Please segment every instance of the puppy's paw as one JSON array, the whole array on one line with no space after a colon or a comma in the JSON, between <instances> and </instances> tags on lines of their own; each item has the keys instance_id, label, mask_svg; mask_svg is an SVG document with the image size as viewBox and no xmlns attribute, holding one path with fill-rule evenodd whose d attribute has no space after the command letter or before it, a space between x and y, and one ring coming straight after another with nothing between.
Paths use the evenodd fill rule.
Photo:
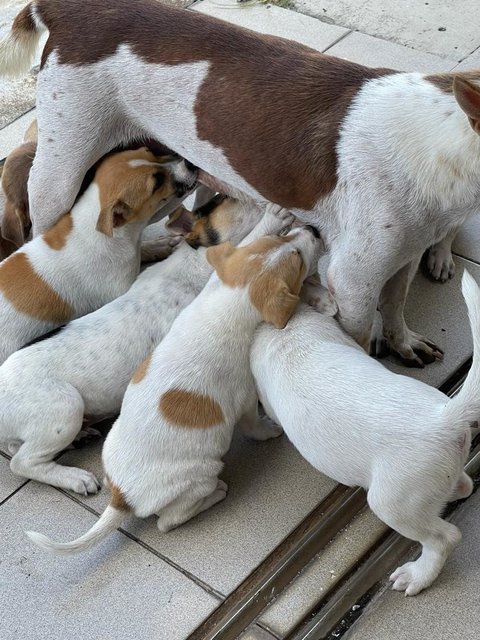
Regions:
<instances>
[{"instance_id":1,"label":"puppy's paw","mask_svg":"<svg viewBox=\"0 0 480 640\"><path fill-rule=\"evenodd\" d=\"M72 468L65 469L65 473L61 484L62 488L66 489L85 496L98 493L101 486L94 474L82 469L72 467Z\"/></svg>"},{"instance_id":2,"label":"puppy's paw","mask_svg":"<svg viewBox=\"0 0 480 640\"><path fill-rule=\"evenodd\" d=\"M283 428L270 419L267 415L258 418L255 424L250 427L249 429L244 431L245 435L250 439L259 441L263 441L279 437L283 434Z\"/></svg>"},{"instance_id":3,"label":"puppy's paw","mask_svg":"<svg viewBox=\"0 0 480 640\"><path fill-rule=\"evenodd\" d=\"M400 567L390 575L389 581L393 582L392 589L399 591L404 591L406 596L412 596L417 594L431 584L434 578L421 570L418 560L414 562L409 562Z\"/></svg>"},{"instance_id":4,"label":"puppy's paw","mask_svg":"<svg viewBox=\"0 0 480 640\"><path fill-rule=\"evenodd\" d=\"M314 276L306 279L302 287L300 295L301 299L312 307L321 314L332 317L336 315L338 311L337 303L327 288L322 285L318 277Z\"/></svg>"},{"instance_id":5,"label":"puppy's paw","mask_svg":"<svg viewBox=\"0 0 480 640\"><path fill-rule=\"evenodd\" d=\"M143 241L141 247L141 259L142 263L157 262L168 258L179 244L183 238L182 234L174 236L169 236L161 237L155 240Z\"/></svg>"},{"instance_id":6,"label":"puppy's paw","mask_svg":"<svg viewBox=\"0 0 480 640\"><path fill-rule=\"evenodd\" d=\"M443 241L429 248L427 263L427 268L428 272L433 279L443 283L454 277L455 271L455 265L452 254L450 249L450 245L446 246Z\"/></svg>"},{"instance_id":7,"label":"puppy's paw","mask_svg":"<svg viewBox=\"0 0 480 640\"><path fill-rule=\"evenodd\" d=\"M277 234L291 226L295 218L288 210L278 205L269 203L266 208L265 213L261 221L265 235Z\"/></svg>"}]
</instances>

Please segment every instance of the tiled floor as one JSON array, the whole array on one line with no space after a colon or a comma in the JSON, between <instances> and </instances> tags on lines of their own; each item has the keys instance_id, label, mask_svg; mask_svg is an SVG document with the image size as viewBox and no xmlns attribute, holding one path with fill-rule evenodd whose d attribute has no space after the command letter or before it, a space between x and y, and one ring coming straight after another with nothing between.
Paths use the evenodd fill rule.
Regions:
<instances>
[{"instance_id":1,"label":"tiled floor","mask_svg":"<svg viewBox=\"0 0 480 640\"><path fill-rule=\"evenodd\" d=\"M64 639L74 631L77 638L124 638L182 640L256 567L335 485L308 466L285 439L255 444L238 435L227 457L222 477L231 488L225 501L179 529L160 536L153 519L143 522L131 520L124 527L131 537L118 532L92 551L72 559L52 558L33 547L22 533L26 529L35 529L62 540L71 539L87 529L109 501L106 491L89 498L70 496L51 488L15 478L8 469L8 460L0 455L0 530L3 543L1 585L3 600L9 603L8 612L0 620L0 638ZM235 0L207 0L195 3L193 8L259 31L296 39L315 48L367 64L428 71L446 71L456 64L454 59L433 55L431 50L418 51L272 6L238 6ZM456 241L457 276L445 286L430 282L421 273L415 278L406 313L412 327L438 342L446 351L445 360L420 370L406 370L393 363L386 364L399 372L415 376L431 384L440 385L471 353L471 338L460 290L460 277L465 265L480 282L480 218L471 218ZM358 553L374 540L383 527L367 510L333 541L259 619L273 634L253 624L241 640L271 640L283 637L331 584ZM61 461L88 468L101 476L100 443L63 454ZM18 143L35 112L30 112L0 131L0 159ZM480 63L477 53L462 63L462 69ZM24 111L6 110L9 123ZM190 0L168 0L184 4Z\"/></svg>"}]
</instances>

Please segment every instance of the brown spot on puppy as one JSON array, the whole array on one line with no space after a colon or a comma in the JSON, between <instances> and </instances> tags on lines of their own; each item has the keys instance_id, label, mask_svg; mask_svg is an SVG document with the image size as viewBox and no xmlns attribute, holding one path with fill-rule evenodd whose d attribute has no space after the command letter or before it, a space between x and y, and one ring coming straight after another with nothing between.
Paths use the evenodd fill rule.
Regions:
<instances>
[{"instance_id":1,"label":"brown spot on puppy","mask_svg":"<svg viewBox=\"0 0 480 640\"><path fill-rule=\"evenodd\" d=\"M71 213L67 213L50 229L46 232L42 236L47 245L52 249L59 251L66 245L67 239L73 228L73 219Z\"/></svg>"},{"instance_id":2,"label":"brown spot on puppy","mask_svg":"<svg viewBox=\"0 0 480 640\"><path fill-rule=\"evenodd\" d=\"M131 511L131 508L128 504L120 488L111 482L111 481L107 474L106 478L106 482L111 492L111 497L110 506L118 510L123 511Z\"/></svg>"},{"instance_id":3,"label":"brown spot on puppy","mask_svg":"<svg viewBox=\"0 0 480 640\"><path fill-rule=\"evenodd\" d=\"M266 236L244 247L234 248L229 242L207 249L207 259L215 269L219 277L228 287L249 287L250 300L260 313L264 321L272 323L276 328L284 328L299 301L299 294L306 272L306 268L300 252L294 248L279 255L278 259L274 259L274 252L279 251L292 240L287 236L283 237ZM267 262L268 258L272 259L271 265Z\"/></svg>"},{"instance_id":4,"label":"brown spot on puppy","mask_svg":"<svg viewBox=\"0 0 480 640\"><path fill-rule=\"evenodd\" d=\"M35 319L56 324L62 324L71 319L74 314L73 308L65 301L35 272L26 253L18 252L0 264L0 291L16 310Z\"/></svg>"},{"instance_id":5,"label":"brown spot on puppy","mask_svg":"<svg viewBox=\"0 0 480 640\"><path fill-rule=\"evenodd\" d=\"M159 406L160 411L165 418L171 423L179 427L204 429L220 424L224 421L224 417L223 412L220 406L215 400L208 396L180 389L172 389L167 391L161 396Z\"/></svg>"},{"instance_id":6,"label":"brown spot on puppy","mask_svg":"<svg viewBox=\"0 0 480 640\"><path fill-rule=\"evenodd\" d=\"M447 73L433 74L425 76L425 79L445 93L453 93L453 87L455 78L459 78L459 79L474 83L480 83L480 71L475 70L473 71L455 72Z\"/></svg>"},{"instance_id":7,"label":"brown spot on puppy","mask_svg":"<svg viewBox=\"0 0 480 640\"><path fill-rule=\"evenodd\" d=\"M160 164L162 158L158 158L146 148L142 148L123 152L108 156L101 162L96 171L94 181L98 185L101 211L97 223L97 231L109 236L113 236L113 229L129 223L136 222L147 219L152 216L162 201L174 194L175 190L173 181L170 172Z\"/></svg>"},{"instance_id":8,"label":"brown spot on puppy","mask_svg":"<svg viewBox=\"0 0 480 640\"><path fill-rule=\"evenodd\" d=\"M135 372L131 380L131 383L136 384L140 383L145 377L148 371L149 366L153 355L153 352L151 352L140 365Z\"/></svg>"},{"instance_id":9,"label":"brown spot on puppy","mask_svg":"<svg viewBox=\"0 0 480 640\"><path fill-rule=\"evenodd\" d=\"M51 52L55 51L61 63L75 65L94 63L115 54L120 44L128 44L136 55L148 63L172 65L205 61L209 63L208 76L200 88L195 107L198 136L222 150L235 171L268 200L289 208L311 209L319 198L327 194L335 187L337 166L336 147L340 126L354 97L365 82L395 72L387 69L373 69L320 53L293 41L250 31L200 13L175 9L150 0L136 0L134 5L128 0L37 0L36 11L50 32L42 57L42 68ZM91 28L90 16L95 16L95 29ZM28 6L22 13L30 15Z\"/></svg>"}]
</instances>

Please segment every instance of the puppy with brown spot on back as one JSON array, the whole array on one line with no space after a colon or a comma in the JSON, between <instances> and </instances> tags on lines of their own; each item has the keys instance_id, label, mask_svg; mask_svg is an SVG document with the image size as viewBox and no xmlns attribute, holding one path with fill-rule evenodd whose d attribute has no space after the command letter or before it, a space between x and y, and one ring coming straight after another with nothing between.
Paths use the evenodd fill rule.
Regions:
<instances>
[{"instance_id":1,"label":"puppy with brown spot on back","mask_svg":"<svg viewBox=\"0 0 480 640\"><path fill-rule=\"evenodd\" d=\"M261 221L236 249L228 242L207 248L207 259L215 270L203 291L177 318L170 331L126 391L120 415L106 439L103 452L103 463L114 498L94 527L79 539L69 543L54 543L41 534L29 532L29 537L44 549L66 555L91 547L121 524L127 512L115 506L119 501L139 518L157 514L159 531L165 532L181 524L225 498L227 486L217 477L223 466L222 458L229 448L235 423L249 436L263 440L280 434L282 429L258 418L256 393L249 365L249 352L255 329L263 320L283 329L295 310L303 280L315 270L323 245L315 228L299 227L280 237L276 235L292 219L289 213L275 205L270 205Z\"/></svg>"},{"instance_id":2,"label":"puppy with brown spot on back","mask_svg":"<svg viewBox=\"0 0 480 640\"><path fill-rule=\"evenodd\" d=\"M27 343L74 318L90 313L123 294L132 284L139 272L141 234L149 220L170 197L184 192L195 183L195 173L185 168L184 163L164 165L145 147L137 150L123 152L106 157L97 168L94 179L69 212L44 234L33 239L0 263L0 365L10 355Z\"/></svg>"}]
</instances>

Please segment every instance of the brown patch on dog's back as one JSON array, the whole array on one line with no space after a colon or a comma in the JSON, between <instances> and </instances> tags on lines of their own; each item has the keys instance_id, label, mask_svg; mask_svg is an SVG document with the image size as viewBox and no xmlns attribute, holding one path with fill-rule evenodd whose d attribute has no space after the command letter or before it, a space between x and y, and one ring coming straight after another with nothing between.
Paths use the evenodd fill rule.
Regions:
<instances>
[{"instance_id":1,"label":"brown patch on dog's back","mask_svg":"<svg viewBox=\"0 0 480 640\"><path fill-rule=\"evenodd\" d=\"M62 324L70 320L74 313L73 308L38 275L34 270L27 255L19 251L0 264L0 291L16 310L35 319L56 324Z\"/></svg>"},{"instance_id":2,"label":"brown patch on dog's back","mask_svg":"<svg viewBox=\"0 0 480 640\"><path fill-rule=\"evenodd\" d=\"M59 251L65 246L69 235L73 228L73 219L71 213L67 213L50 229L46 232L42 236L47 245L52 249Z\"/></svg>"},{"instance_id":3,"label":"brown patch on dog's back","mask_svg":"<svg viewBox=\"0 0 480 640\"><path fill-rule=\"evenodd\" d=\"M120 44L128 44L136 55L149 63L172 65L206 61L210 63L207 78L200 88L195 105L198 137L222 149L232 167L254 188L268 200L289 208L311 209L318 199L332 191L337 181L336 147L340 125L354 97L365 82L396 71L385 69L373 69L320 53L293 41L250 31L200 13L175 9L149 0L136 0L134 9L130 0L38 0L36 10L51 32L42 56L42 67L51 51L56 50L60 63L76 65L94 63L114 54ZM90 18L93 14L99 29L92 29Z\"/></svg>"},{"instance_id":4,"label":"brown patch on dog's back","mask_svg":"<svg viewBox=\"0 0 480 640\"><path fill-rule=\"evenodd\" d=\"M159 409L162 415L171 423L176 426L181 427L199 429L203 429L215 426L224 422L224 417L223 412L219 404L212 398L208 396L180 389L171 389L162 394L159 405Z\"/></svg>"},{"instance_id":5,"label":"brown patch on dog's back","mask_svg":"<svg viewBox=\"0 0 480 640\"><path fill-rule=\"evenodd\" d=\"M136 384L140 383L144 379L147 374L148 370L153 355L152 351L139 366L133 375L132 380L131 378L131 383Z\"/></svg>"}]
</instances>

